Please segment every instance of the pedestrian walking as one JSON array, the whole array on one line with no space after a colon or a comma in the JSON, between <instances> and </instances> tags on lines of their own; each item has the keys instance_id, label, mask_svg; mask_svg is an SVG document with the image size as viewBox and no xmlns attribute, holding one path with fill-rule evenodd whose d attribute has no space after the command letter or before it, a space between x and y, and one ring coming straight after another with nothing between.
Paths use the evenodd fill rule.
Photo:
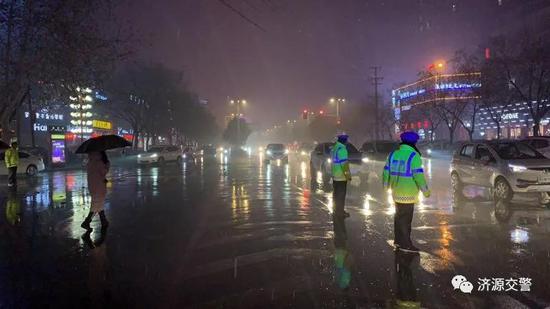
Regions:
<instances>
[{"instance_id":1,"label":"pedestrian walking","mask_svg":"<svg viewBox=\"0 0 550 309\"><path fill-rule=\"evenodd\" d=\"M345 210L345 201L348 181L351 181L351 176L348 159L348 152L346 147L349 135L343 134L337 136L337 141L334 145L331 151L332 172L333 186L333 190L334 216L344 217L345 218L350 216Z\"/></svg>"},{"instance_id":2,"label":"pedestrian walking","mask_svg":"<svg viewBox=\"0 0 550 309\"><path fill-rule=\"evenodd\" d=\"M4 156L5 163L8 170L8 187L15 187L17 184L17 169L19 162L18 144L16 140L12 140L11 147L6 150Z\"/></svg>"},{"instance_id":3,"label":"pedestrian walking","mask_svg":"<svg viewBox=\"0 0 550 309\"><path fill-rule=\"evenodd\" d=\"M105 151L88 152L87 175L88 188L91 196L91 208L89 213L84 221L81 225L82 228L87 229L91 229L90 224L93 217L96 213L99 213L102 229L107 228L109 223L106 218L104 210L104 206L107 190L107 183L106 176L111 166Z\"/></svg>"},{"instance_id":4,"label":"pedestrian walking","mask_svg":"<svg viewBox=\"0 0 550 309\"><path fill-rule=\"evenodd\" d=\"M424 174L421 155L416 146L419 137L416 132L408 131L401 134L400 138L402 142L398 150L392 152L388 157L383 173L383 183L386 190L391 189L392 196L395 203L396 211L394 217L394 244L397 249L402 251L415 253L419 251L413 244L410 237L414 206L418 201L419 192L421 191L425 197L429 197L431 193L428 187Z\"/></svg>"}]
</instances>

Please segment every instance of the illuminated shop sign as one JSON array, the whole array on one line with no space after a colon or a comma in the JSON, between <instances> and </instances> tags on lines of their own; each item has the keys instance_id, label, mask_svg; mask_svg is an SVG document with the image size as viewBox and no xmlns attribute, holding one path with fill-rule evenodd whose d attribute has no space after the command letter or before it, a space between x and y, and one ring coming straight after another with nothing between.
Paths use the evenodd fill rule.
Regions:
<instances>
[{"instance_id":1,"label":"illuminated shop sign","mask_svg":"<svg viewBox=\"0 0 550 309\"><path fill-rule=\"evenodd\" d=\"M64 120L64 115L62 114L53 113L37 112L39 113L35 113L35 115L36 119L55 120ZM30 113L29 112L25 112L24 114L25 118L29 118L30 117Z\"/></svg>"},{"instance_id":2,"label":"illuminated shop sign","mask_svg":"<svg viewBox=\"0 0 550 309\"><path fill-rule=\"evenodd\" d=\"M96 91L95 93L95 97L97 100L106 101L107 99L107 97L103 95Z\"/></svg>"},{"instance_id":3,"label":"illuminated shop sign","mask_svg":"<svg viewBox=\"0 0 550 309\"><path fill-rule=\"evenodd\" d=\"M440 83L435 85L435 88L440 90L444 90L448 89L452 90L461 89L466 89L477 88L481 87L481 83Z\"/></svg>"},{"instance_id":4,"label":"illuminated shop sign","mask_svg":"<svg viewBox=\"0 0 550 309\"><path fill-rule=\"evenodd\" d=\"M39 132L47 132L48 130L48 126L44 124L34 123L33 126L33 130Z\"/></svg>"},{"instance_id":5,"label":"illuminated shop sign","mask_svg":"<svg viewBox=\"0 0 550 309\"><path fill-rule=\"evenodd\" d=\"M108 121L97 120L93 120L92 123L92 127L99 129L107 130L111 130L112 128L112 123Z\"/></svg>"},{"instance_id":6,"label":"illuminated shop sign","mask_svg":"<svg viewBox=\"0 0 550 309\"><path fill-rule=\"evenodd\" d=\"M507 113L502 115L502 120L508 120L515 119L519 119L519 113L517 112L513 113Z\"/></svg>"},{"instance_id":7,"label":"illuminated shop sign","mask_svg":"<svg viewBox=\"0 0 550 309\"><path fill-rule=\"evenodd\" d=\"M423 94L427 91L424 89L419 89L415 91L407 91L400 93L399 94L400 99L404 99L416 96L422 94Z\"/></svg>"},{"instance_id":8,"label":"illuminated shop sign","mask_svg":"<svg viewBox=\"0 0 550 309\"><path fill-rule=\"evenodd\" d=\"M54 133L58 133L62 134L66 133L67 129L66 126L59 125L55 125L53 126L48 126L48 131L53 134Z\"/></svg>"}]
</instances>

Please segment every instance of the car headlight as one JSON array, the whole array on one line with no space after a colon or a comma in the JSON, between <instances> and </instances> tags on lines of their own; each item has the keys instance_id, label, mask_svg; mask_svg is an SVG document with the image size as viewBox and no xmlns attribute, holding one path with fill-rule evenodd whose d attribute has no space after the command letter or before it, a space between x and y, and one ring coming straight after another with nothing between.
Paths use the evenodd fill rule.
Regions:
<instances>
[{"instance_id":1,"label":"car headlight","mask_svg":"<svg viewBox=\"0 0 550 309\"><path fill-rule=\"evenodd\" d=\"M327 164L328 162L330 164L332 161L329 157L327 160Z\"/></svg>"},{"instance_id":2,"label":"car headlight","mask_svg":"<svg viewBox=\"0 0 550 309\"><path fill-rule=\"evenodd\" d=\"M151 158L155 158L159 156L157 155L159 154L155 153L150 156Z\"/></svg>"},{"instance_id":3,"label":"car headlight","mask_svg":"<svg viewBox=\"0 0 550 309\"><path fill-rule=\"evenodd\" d=\"M362 160L362 162L366 163L370 161L369 160L368 157L363 157Z\"/></svg>"},{"instance_id":4,"label":"car headlight","mask_svg":"<svg viewBox=\"0 0 550 309\"><path fill-rule=\"evenodd\" d=\"M525 166L509 164L508 166L511 171L514 172L521 172L527 170L527 168Z\"/></svg>"},{"instance_id":5,"label":"car headlight","mask_svg":"<svg viewBox=\"0 0 550 309\"><path fill-rule=\"evenodd\" d=\"M432 154L432 150L431 149L427 149L427 152L428 154Z\"/></svg>"},{"instance_id":6,"label":"car headlight","mask_svg":"<svg viewBox=\"0 0 550 309\"><path fill-rule=\"evenodd\" d=\"M186 159L187 157L187 155L185 154L183 154L183 158Z\"/></svg>"},{"instance_id":7,"label":"car headlight","mask_svg":"<svg viewBox=\"0 0 550 309\"><path fill-rule=\"evenodd\" d=\"M289 150L287 149L283 152L286 154L290 153L289 152Z\"/></svg>"},{"instance_id":8,"label":"car headlight","mask_svg":"<svg viewBox=\"0 0 550 309\"><path fill-rule=\"evenodd\" d=\"M272 152L269 150L267 150L266 153L268 155L272 155Z\"/></svg>"},{"instance_id":9,"label":"car headlight","mask_svg":"<svg viewBox=\"0 0 550 309\"><path fill-rule=\"evenodd\" d=\"M137 157L140 158L143 156L140 154L139 153Z\"/></svg>"},{"instance_id":10,"label":"car headlight","mask_svg":"<svg viewBox=\"0 0 550 309\"><path fill-rule=\"evenodd\" d=\"M305 151L301 151L301 155L304 156L306 155L306 152Z\"/></svg>"},{"instance_id":11,"label":"car headlight","mask_svg":"<svg viewBox=\"0 0 550 309\"><path fill-rule=\"evenodd\" d=\"M226 154L229 152L225 149L224 151L223 149L223 153Z\"/></svg>"}]
</instances>

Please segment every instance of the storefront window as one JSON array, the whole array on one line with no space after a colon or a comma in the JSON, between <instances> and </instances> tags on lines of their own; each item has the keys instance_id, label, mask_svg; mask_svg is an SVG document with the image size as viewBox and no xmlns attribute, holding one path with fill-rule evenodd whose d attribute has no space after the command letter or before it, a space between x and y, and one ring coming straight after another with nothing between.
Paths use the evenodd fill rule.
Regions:
<instances>
[{"instance_id":1,"label":"storefront window","mask_svg":"<svg viewBox=\"0 0 550 309\"><path fill-rule=\"evenodd\" d=\"M515 127L517 128L510 128L510 134L509 138L516 139L516 138L520 138L522 134L521 133L521 128L519 127Z\"/></svg>"}]
</instances>

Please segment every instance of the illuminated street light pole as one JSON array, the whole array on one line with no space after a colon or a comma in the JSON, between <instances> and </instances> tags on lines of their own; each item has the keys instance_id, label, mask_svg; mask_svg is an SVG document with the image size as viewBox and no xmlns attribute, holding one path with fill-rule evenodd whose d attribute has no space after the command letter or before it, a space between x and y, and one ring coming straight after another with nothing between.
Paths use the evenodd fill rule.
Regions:
<instances>
[{"instance_id":1,"label":"illuminated street light pole","mask_svg":"<svg viewBox=\"0 0 550 309\"><path fill-rule=\"evenodd\" d=\"M340 112L340 105L341 103L345 103L346 100L343 98L331 98L330 101L331 104L335 104L336 108L336 113L337 123L339 124L341 123Z\"/></svg>"},{"instance_id":2,"label":"illuminated street light pole","mask_svg":"<svg viewBox=\"0 0 550 309\"><path fill-rule=\"evenodd\" d=\"M434 79L435 77L434 90L434 108L437 103L438 97L438 84L440 77L441 72L444 70L445 66L445 62L441 60L430 65L429 69L433 75L435 71ZM431 132L430 137L430 141L434 142L433 141L434 132Z\"/></svg>"},{"instance_id":3,"label":"illuminated street light pole","mask_svg":"<svg viewBox=\"0 0 550 309\"><path fill-rule=\"evenodd\" d=\"M242 104L243 108L247 103L247 101L243 99L238 99L236 100L230 100L230 105L232 105L236 106L237 127L237 138L239 142L240 140L240 128L241 114L240 109Z\"/></svg>"}]
</instances>

